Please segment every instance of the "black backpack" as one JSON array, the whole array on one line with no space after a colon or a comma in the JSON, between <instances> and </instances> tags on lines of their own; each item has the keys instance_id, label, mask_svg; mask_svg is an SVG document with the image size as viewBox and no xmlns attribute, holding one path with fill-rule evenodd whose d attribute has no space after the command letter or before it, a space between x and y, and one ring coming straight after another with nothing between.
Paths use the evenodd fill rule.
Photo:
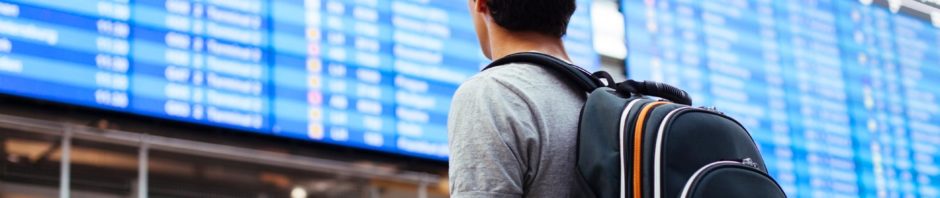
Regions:
<instances>
[{"instance_id":1,"label":"black backpack","mask_svg":"<svg viewBox=\"0 0 940 198\"><path fill-rule=\"evenodd\" d=\"M616 84L606 72L589 73L581 68L545 54L527 52L510 55L495 61L484 69L515 62L531 63L553 71L589 94L580 116L577 152L577 171L581 178L575 178L586 191L571 197L634 197L638 198L711 197L733 198L738 197L786 197L782 189L768 174L757 146L745 128L734 119L712 108L690 107L692 101L684 91L662 83L629 80ZM662 99L656 99L646 96L654 96Z\"/></svg>"}]
</instances>

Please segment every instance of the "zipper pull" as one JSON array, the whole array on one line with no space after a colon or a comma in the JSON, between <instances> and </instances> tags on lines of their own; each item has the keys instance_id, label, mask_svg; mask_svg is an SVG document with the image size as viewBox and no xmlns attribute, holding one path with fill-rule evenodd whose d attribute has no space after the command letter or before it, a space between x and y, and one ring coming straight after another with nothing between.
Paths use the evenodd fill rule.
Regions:
<instances>
[{"instance_id":1,"label":"zipper pull","mask_svg":"<svg viewBox=\"0 0 940 198\"><path fill-rule=\"evenodd\" d=\"M754 162L753 161L751 158L745 158L741 160L741 163L746 166L748 166L754 168L760 169L758 164Z\"/></svg>"},{"instance_id":2,"label":"zipper pull","mask_svg":"<svg viewBox=\"0 0 940 198\"><path fill-rule=\"evenodd\" d=\"M705 110L714 112L720 114L722 114L723 116L724 113L720 111L719 110L716 106L701 106L700 108Z\"/></svg>"}]
</instances>

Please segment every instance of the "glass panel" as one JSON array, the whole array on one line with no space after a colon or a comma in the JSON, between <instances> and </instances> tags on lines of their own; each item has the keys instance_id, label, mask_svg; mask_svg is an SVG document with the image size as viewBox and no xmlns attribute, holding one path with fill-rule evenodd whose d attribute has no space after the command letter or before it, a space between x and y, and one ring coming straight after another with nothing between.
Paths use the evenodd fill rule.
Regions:
<instances>
[{"instance_id":1,"label":"glass panel","mask_svg":"<svg viewBox=\"0 0 940 198\"><path fill-rule=\"evenodd\" d=\"M149 197L293 197L290 195L308 195L305 197L368 197L367 181L334 173L321 173L309 171L287 169L258 164L248 163L153 150L150 154L149 171Z\"/></svg>"},{"instance_id":2,"label":"glass panel","mask_svg":"<svg viewBox=\"0 0 940 198\"><path fill-rule=\"evenodd\" d=\"M76 198L88 197L93 198L116 197L136 197L136 184L138 176L138 147L133 147L97 142L73 139L71 153L71 176L70 181L71 193L71 197Z\"/></svg>"},{"instance_id":3,"label":"glass panel","mask_svg":"<svg viewBox=\"0 0 940 198\"><path fill-rule=\"evenodd\" d=\"M60 180L61 138L54 136L42 135L35 133L4 129L0 129L0 155L2 159L0 163L0 197L16 197L21 198L44 197L57 197Z\"/></svg>"}]
</instances>

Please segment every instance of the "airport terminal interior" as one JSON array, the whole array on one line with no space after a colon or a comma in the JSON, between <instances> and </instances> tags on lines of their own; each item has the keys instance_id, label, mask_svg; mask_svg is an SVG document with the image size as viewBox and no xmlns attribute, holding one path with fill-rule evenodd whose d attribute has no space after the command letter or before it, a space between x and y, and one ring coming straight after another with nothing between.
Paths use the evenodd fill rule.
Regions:
<instances>
[{"instance_id":1,"label":"airport terminal interior","mask_svg":"<svg viewBox=\"0 0 940 198\"><path fill-rule=\"evenodd\" d=\"M430 198L449 197L447 117L456 88L490 62L481 52L465 0L0 0L0 198L83 197L294 197L407 197ZM713 107L743 123L763 154L769 173L790 197L940 197L940 0L579 0L562 42L575 65L589 71L608 71L615 80L635 79L664 82L689 92L695 106Z\"/></svg>"}]
</instances>

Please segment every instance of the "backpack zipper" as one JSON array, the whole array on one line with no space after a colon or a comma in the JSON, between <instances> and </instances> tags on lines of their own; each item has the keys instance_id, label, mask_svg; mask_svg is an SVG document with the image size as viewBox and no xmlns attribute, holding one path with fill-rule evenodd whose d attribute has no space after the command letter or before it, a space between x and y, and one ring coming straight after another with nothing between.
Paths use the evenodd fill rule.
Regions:
<instances>
[{"instance_id":1,"label":"backpack zipper","mask_svg":"<svg viewBox=\"0 0 940 198\"><path fill-rule=\"evenodd\" d=\"M643 161L643 139L646 134L644 133L647 127L646 123L655 109L661 105L670 104L670 102L656 101L657 102L646 103L639 112L635 125L633 135L634 135L633 142L633 164L632 181L633 189L632 191L633 197L642 197L643 193L642 186L642 178L643 164L648 163L648 162Z\"/></svg>"},{"instance_id":2,"label":"backpack zipper","mask_svg":"<svg viewBox=\"0 0 940 198\"><path fill-rule=\"evenodd\" d=\"M698 169L687 181L679 197L682 198L689 198L689 192L693 184L695 184L706 171L714 168L715 167L727 165L742 165L742 163L737 161L732 161L729 160L725 161L717 161L706 165ZM750 159L749 157L745 159Z\"/></svg>"},{"instance_id":3,"label":"backpack zipper","mask_svg":"<svg viewBox=\"0 0 940 198\"><path fill-rule=\"evenodd\" d=\"M620 198L626 198L626 184L628 180L626 178L625 161L624 155L626 154L624 144L624 132L625 132L624 128L627 122L627 118L630 112L636 104L642 100L637 99L632 101L627 104L622 113L620 120L619 145L620 143L620 181L621 179L620 188Z\"/></svg>"}]
</instances>

